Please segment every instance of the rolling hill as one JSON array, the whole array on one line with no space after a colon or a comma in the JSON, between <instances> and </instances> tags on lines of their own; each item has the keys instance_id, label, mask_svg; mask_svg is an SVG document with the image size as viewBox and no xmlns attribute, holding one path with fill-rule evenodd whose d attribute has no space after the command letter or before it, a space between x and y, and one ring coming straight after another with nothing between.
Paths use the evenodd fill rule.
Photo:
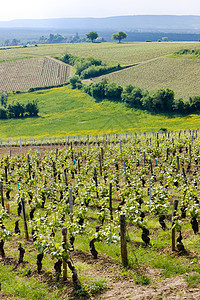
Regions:
<instances>
[{"instance_id":1,"label":"rolling hill","mask_svg":"<svg viewBox=\"0 0 200 300\"><path fill-rule=\"evenodd\" d=\"M200 16L196 16L192 15L188 16L166 15L130 15L126 16L117 16L101 18L68 18L46 19L27 19L23 20L18 19L9 21L0 21L0 27L27 28L50 28L63 29L65 28L77 30L77 29L96 30L125 30L132 31L136 30L149 31L158 31L189 32L200 32Z\"/></svg>"},{"instance_id":2,"label":"rolling hill","mask_svg":"<svg viewBox=\"0 0 200 300\"><path fill-rule=\"evenodd\" d=\"M191 115L182 117L173 115L153 115L147 112L128 108L122 103L116 103L105 100L100 102L78 90L73 90L66 86L66 87L43 90L31 93L24 93L16 94L10 93L8 99L9 103L16 102L24 102L37 100L40 112L38 118L28 118L4 120L0 120L0 124L1 128L0 137L4 139L24 137L30 137L78 135L132 132L157 131L161 128L165 128L169 130L192 129L200 127L200 119L199 115ZM31 71L30 64L34 65L34 62L40 62L40 72L41 70L42 62L47 61L55 62L54 58L48 58L45 56L61 56L67 52L81 57L92 56L98 58L109 64L118 62L122 65L136 64L134 67L105 76L111 81L117 81L124 85L130 83L152 90L160 87L171 88L175 91L175 97L187 97L194 94L199 94L199 81L200 77L199 70L199 59L190 59L186 57L180 58L176 58L171 55L175 52L186 47L190 49L199 48L199 43L166 43L113 43L91 44L93 43L79 44L39 45L38 47L14 48L5 50L1 50L1 58L0 69L9 64L13 69L16 64L27 66L24 80L30 81ZM17 90L22 86L23 73L18 82ZM10 75L14 76L14 72L10 70ZM32 80L31 86L35 86L35 82ZM6 86L3 86L4 91Z\"/></svg>"}]
</instances>

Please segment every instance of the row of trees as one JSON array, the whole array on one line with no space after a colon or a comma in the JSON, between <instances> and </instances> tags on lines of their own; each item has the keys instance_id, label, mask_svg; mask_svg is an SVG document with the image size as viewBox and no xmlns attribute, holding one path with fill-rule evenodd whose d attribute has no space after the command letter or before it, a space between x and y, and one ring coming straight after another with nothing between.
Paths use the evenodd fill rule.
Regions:
<instances>
[{"instance_id":1,"label":"row of trees","mask_svg":"<svg viewBox=\"0 0 200 300\"><path fill-rule=\"evenodd\" d=\"M104 38L100 37L99 36L97 32L93 31L92 31L88 33L87 32L86 37L79 37L78 33L76 33L76 35L68 37L65 36L60 34L49 34L49 36L41 36L38 41L27 42L29 43L27 44L34 44L38 43L42 44L67 43L78 43L85 42L89 40L93 42L105 42ZM124 39L128 36L124 31L120 31L118 32L113 34L112 37L113 40L118 40L120 44L122 39ZM24 44L19 40L15 38L11 40L8 40L8 39L4 41L4 46L16 46Z\"/></svg>"},{"instance_id":2,"label":"row of trees","mask_svg":"<svg viewBox=\"0 0 200 300\"><path fill-rule=\"evenodd\" d=\"M155 91L149 92L148 90L144 90L138 87L132 85L128 85L124 88L116 83L109 83L105 80L96 83L92 83L89 85L82 85L79 76L75 76L70 79L70 81L72 88L84 89L82 90L97 99L109 99L113 101L120 101L124 103L129 107L145 110L156 113L169 113L174 112L183 114L195 112L200 110L200 96L190 97L188 101L185 101L181 98L175 99L173 90L169 89L159 89Z\"/></svg>"},{"instance_id":3,"label":"row of trees","mask_svg":"<svg viewBox=\"0 0 200 300\"><path fill-rule=\"evenodd\" d=\"M7 46L17 46L22 44L21 41L15 38L11 40L8 40L10 39L5 40L4 45Z\"/></svg>"},{"instance_id":4,"label":"row of trees","mask_svg":"<svg viewBox=\"0 0 200 300\"><path fill-rule=\"evenodd\" d=\"M189 97L189 100L185 101L181 98L175 99L174 95L174 91L170 89L165 89L161 88L153 92L150 92L146 90L142 90L141 88L133 86L134 85L129 85L124 88L121 97L122 101L128 105L135 108L144 109L148 111L165 113L172 112L177 112L182 114L195 112L200 110L200 96Z\"/></svg>"},{"instance_id":5,"label":"row of trees","mask_svg":"<svg viewBox=\"0 0 200 300\"><path fill-rule=\"evenodd\" d=\"M29 102L25 104L24 103L14 102L11 104L7 105L7 96L5 101L5 97L2 92L1 98L0 113L0 119L20 118L25 117L30 117L37 116L39 112L38 106L36 101Z\"/></svg>"}]
</instances>

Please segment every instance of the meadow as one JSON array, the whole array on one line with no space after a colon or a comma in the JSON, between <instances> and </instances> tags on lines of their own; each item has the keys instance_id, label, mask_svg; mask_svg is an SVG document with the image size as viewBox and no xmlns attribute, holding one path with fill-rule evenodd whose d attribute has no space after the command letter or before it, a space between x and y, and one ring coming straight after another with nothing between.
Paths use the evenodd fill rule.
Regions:
<instances>
[{"instance_id":1,"label":"meadow","mask_svg":"<svg viewBox=\"0 0 200 300\"><path fill-rule=\"evenodd\" d=\"M6 141L9 139L15 139L33 137L42 138L40 137L64 136L87 135L95 135L130 132L154 132L164 127L168 130L181 130L200 127L200 115L191 115L183 117L172 115L153 115L144 111L128 108L122 103L117 103L106 100L98 102L93 98L79 90L72 90L69 85L64 87L54 88L50 90L42 90L30 93L10 94L8 98L10 102L17 101L26 103L29 101L37 100L39 109L39 117L18 119L0 120L0 138Z\"/></svg>"}]
</instances>

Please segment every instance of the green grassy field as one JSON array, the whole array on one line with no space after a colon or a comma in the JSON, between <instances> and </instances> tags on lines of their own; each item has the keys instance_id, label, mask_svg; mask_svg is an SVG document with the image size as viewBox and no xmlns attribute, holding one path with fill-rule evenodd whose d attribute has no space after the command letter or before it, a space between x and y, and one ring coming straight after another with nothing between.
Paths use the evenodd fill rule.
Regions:
<instances>
[{"instance_id":1,"label":"green grassy field","mask_svg":"<svg viewBox=\"0 0 200 300\"><path fill-rule=\"evenodd\" d=\"M73 90L68 86L65 87L39 91L31 93L15 94L10 94L9 98L9 102L16 101L25 102L37 99L40 112L38 117L32 118L0 120L0 137L4 139L12 138L13 139L21 137L40 137L44 136L49 137L53 136L80 135L87 135L132 132L157 131L164 126L168 130L180 130L200 127L200 115L193 115L182 117L176 116L152 115L144 111L127 108L123 103L116 103L105 100L101 102L97 102L91 97L81 91Z\"/></svg>"}]
</instances>

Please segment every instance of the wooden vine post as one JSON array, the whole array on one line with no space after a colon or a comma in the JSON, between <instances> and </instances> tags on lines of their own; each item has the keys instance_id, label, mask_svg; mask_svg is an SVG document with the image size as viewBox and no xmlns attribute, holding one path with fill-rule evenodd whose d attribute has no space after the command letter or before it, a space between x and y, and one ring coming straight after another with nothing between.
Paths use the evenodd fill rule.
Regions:
<instances>
[{"instance_id":1,"label":"wooden vine post","mask_svg":"<svg viewBox=\"0 0 200 300\"><path fill-rule=\"evenodd\" d=\"M53 174L55 182L56 182L56 177L57 175L55 162L53 160L53 165L52 166L53 170Z\"/></svg>"},{"instance_id":2,"label":"wooden vine post","mask_svg":"<svg viewBox=\"0 0 200 300\"><path fill-rule=\"evenodd\" d=\"M150 163L150 171L152 175L153 173L153 166L151 161Z\"/></svg>"},{"instance_id":3,"label":"wooden vine post","mask_svg":"<svg viewBox=\"0 0 200 300\"><path fill-rule=\"evenodd\" d=\"M3 189L3 184L4 183L0 182L0 187L1 199L2 207L4 208L5 207L4 204Z\"/></svg>"},{"instance_id":4,"label":"wooden vine post","mask_svg":"<svg viewBox=\"0 0 200 300\"><path fill-rule=\"evenodd\" d=\"M191 160L191 144L189 144L189 154Z\"/></svg>"},{"instance_id":5,"label":"wooden vine post","mask_svg":"<svg viewBox=\"0 0 200 300\"><path fill-rule=\"evenodd\" d=\"M5 181L7 184L8 180L8 169L6 165L5 166Z\"/></svg>"},{"instance_id":6,"label":"wooden vine post","mask_svg":"<svg viewBox=\"0 0 200 300\"><path fill-rule=\"evenodd\" d=\"M171 233L172 245L172 251L175 251L176 250L175 245L175 228L173 218L175 217L178 205L178 200L174 200L173 208L172 217L172 229Z\"/></svg>"},{"instance_id":7,"label":"wooden vine post","mask_svg":"<svg viewBox=\"0 0 200 300\"><path fill-rule=\"evenodd\" d=\"M121 159L121 164L122 162L122 147L121 138L120 141L120 147Z\"/></svg>"},{"instance_id":8,"label":"wooden vine post","mask_svg":"<svg viewBox=\"0 0 200 300\"><path fill-rule=\"evenodd\" d=\"M121 248L121 254L122 264L125 266L129 265L128 264L127 249L126 232L126 224L125 215L123 214L121 215L120 216L120 232Z\"/></svg>"},{"instance_id":9,"label":"wooden vine post","mask_svg":"<svg viewBox=\"0 0 200 300\"><path fill-rule=\"evenodd\" d=\"M180 170L179 157L178 155L177 158L177 172Z\"/></svg>"},{"instance_id":10,"label":"wooden vine post","mask_svg":"<svg viewBox=\"0 0 200 300\"><path fill-rule=\"evenodd\" d=\"M149 195L150 207L151 209L151 201L152 203L151 198L151 175L149 172Z\"/></svg>"},{"instance_id":11,"label":"wooden vine post","mask_svg":"<svg viewBox=\"0 0 200 300\"><path fill-rule=\"evenodd\" d=\"M70 212L70 219L72 223L73 221L73 199L72 192L72 188L69 188L69 198Z\"/></svg>"},{"instance_id":12,"label":"wooden vine post","mask_svg":"<svg viewBox=\"0 0 200 300\"><path fill-rule=\"evenodd\" d=\"M183 176L186 183L187 183L187 180L184 167L182 169Z\"/></svg>"},{"instance_id":13,"label":"wooden vine post","mask_svg":"<svg viewBox=\"0 0 200 300\"><path fill-rule=\"evenodd\" d=\"M21 198L22 211L23 217L24 227L25 233L25 237L27 241L29 238L28 229L27 224L25 211L25 207L24 198Z\"/></svg>"},{"instance_id":14,"label":"wooden vine post","mask_svg":"<svg viewBox=\"0 0 200 300\"><path fill-rule=\"evenodd\" d=\"M103 161L104 152L103 151L103 147L101 147L101 158Z\"/></svg>"},{"instance_id":15,"label":"wooden vine post","mask_svg":"<svg viewBox=\"0 0 200 300\"><path fill-rule=\"evenodd\" d=\"M146 161L145 152L143 152L144 165L145 167Z\"/></svg>"},{"instance_id":16,"label":"wooden vine post","mask_svg":"<svg viewBox=\"0 0 200 300\"><path fill-rule=\"evenodd\" d=\"M99 153L99 158L100 172L101 177L102 175L102 157Z\"/></svg>"},{"instance_id":17,"label":"wooden vine post","mask_svg":"<svg viewBox=\"0 0 200 300\"><path fill-rule=\"evenodd\" d=\"M124 174L125 184L125 186L127 182L126 181L126 163L124 161Z\"/></svg>"},{"instance_id":18,"label":"wooden vine post","mask_svg":"<svg viewBox=\"0 0 200 300\"><path fill-rule=\"evenodd\" d=\"M167 148L166 160L168 160L169 152L169 148Z\"/></svg>"},{"instance_id":19,"label":"wooden vine post","mask_svg":"<svg viewBox=\"0 0 200 300\"><path fill-rule=\"evenodd\" d=\"M66 169L64 169L64 174L66 187L66 191L68 188L68 183L67 176Z\"/></svg>"},{"instance_id":20,"label":"wooden vine post","mask_svg":"<svg viewBox=\"0 0 200 300\"><path fill-rule=\"evenodd\" d=\"M95 182L96 188L96 194L97 198L99 198L98 191L98 186L97 173L96 168L94 168L94 177L93 177Z\"/></svg>"},{"instance_id":21,"label":"wooden vine post","mask_svg":"<svg viewBox=\"0 0 200 300\"><path fill-rule=\"evenodd\" d=\"M112 207L112 183L110 183L109 186L109 204L110 216L111 220L113 220Z\"/></svg>"},{"instance_id":22,"label":"wooden vine post","mask_svg":"<svg viewBox=\"0 0 200 300\"><path fill-rule=\"evenodd\" d=\"M67 239L67 228L65 227L63 227L62 230L63 241L62 242L64 251L64 255L66 251ZM65 259L63 259L63 280L65 280L66 282L67 278L67 262L66 264Z\"/></svg>"},{"instance_id":23,"label":"wooden vine post","mask_svg":"<svg viewBox=\"0 0 200 300\"><path fill-rule=\"evenodd\" d=\"M31 171L30 158L28 153L27 157L28 167L29 175L29 179L31 179Z\"/></svg>"}]
</instances>

